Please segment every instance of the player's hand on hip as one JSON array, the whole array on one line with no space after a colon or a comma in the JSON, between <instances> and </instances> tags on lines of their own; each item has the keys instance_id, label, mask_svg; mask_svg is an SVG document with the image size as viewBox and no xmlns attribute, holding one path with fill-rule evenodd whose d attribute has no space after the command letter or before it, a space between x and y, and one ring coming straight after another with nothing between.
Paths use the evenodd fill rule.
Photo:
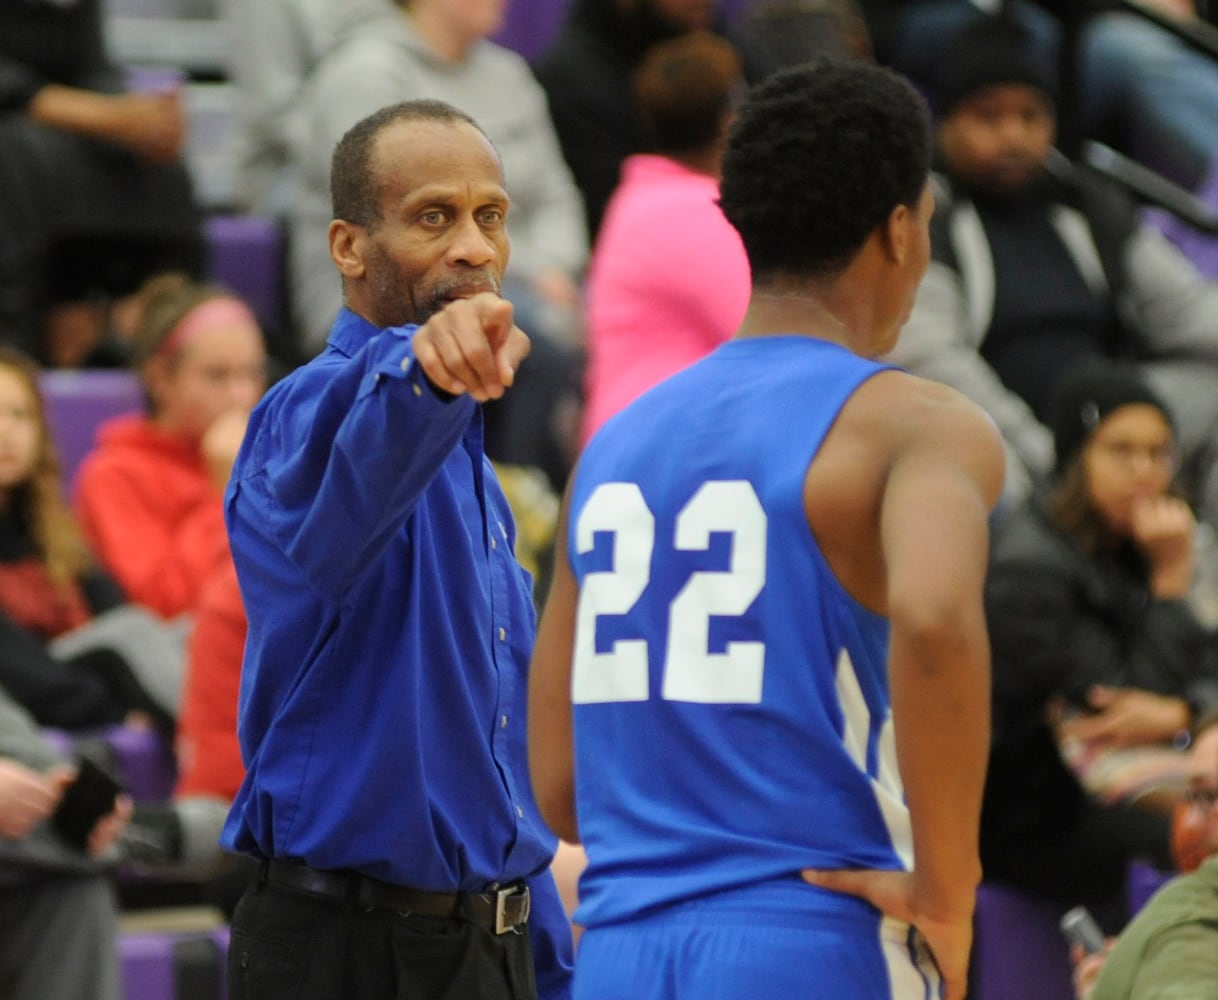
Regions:
<instances>
[{"instance_id":1,"label":"player's hand on hip","mask_svg":"<svg viewBox=\"0 0 1218 1000\"><path fill-rule=\"evenodd\" d=\"M465 299L454 301L433 316L417 331L412 342L415 359L435 386L454 395L467 393L480 402L501 397L514 382L516 370L530 350L529 337L514 324L512 304L488 291Z\"/></svg>"},{"instance_id":2,"label":"player's hand on hip","mask_svg":"<svg viewBox=\"0 0 1218 1000\"><path fill-rule=\"evenodd\" d=\"M913 872L863 869L847 870L805 870L802 874L806 881L821 888L854 896L869 902L887 916L912 924L924 937L944 982L942 1000L963 1000L966 992L968 962L972 939L972 906L946 917L931 913L918 898L916 877Z\"/></svg>"}]
</instances>

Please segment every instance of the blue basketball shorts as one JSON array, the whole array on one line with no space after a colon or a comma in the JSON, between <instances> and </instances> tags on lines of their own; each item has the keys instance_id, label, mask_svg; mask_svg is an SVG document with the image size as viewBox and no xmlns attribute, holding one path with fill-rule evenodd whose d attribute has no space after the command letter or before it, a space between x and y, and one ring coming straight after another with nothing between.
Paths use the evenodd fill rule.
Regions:
<instances>
[{"instance_id":1,"label":"blue basketball shorts","mask_svg":"<svg viewBox=\"0 0 1218 1000\"><path fill-rule=\"evenodd\" d=\"M828 1000L936 1000L941 994L941 979L921 936L908 924L883 917L869 908L840 913L776 912L769 908L753 909L736 900L729 903L716 899L683 903L638 920L586 929L579 943L574 982L573 1000L787 1000L791 998L824 998Z\"/></svg>"}]
</instances>

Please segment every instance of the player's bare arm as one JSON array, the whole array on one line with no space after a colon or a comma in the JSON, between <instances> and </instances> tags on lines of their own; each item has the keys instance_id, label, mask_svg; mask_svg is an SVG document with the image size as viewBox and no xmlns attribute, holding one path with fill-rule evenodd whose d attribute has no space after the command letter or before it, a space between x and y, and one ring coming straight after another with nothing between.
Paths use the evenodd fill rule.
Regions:
<instances>
[{"instance_id":1,"label":"player's bare arm","mask_svg":"<svg viewBox=\"0 0 1218 1000\"><path fill-rule=\"evenodd\" d=\"M886 398L885 421L894 442L879 501L879 538L885 572L885 611L890 621L889 673L898 759L911 819L916 869L911 872L841 872L810 875L814 883L862 896L890 915L915 923L927 938L946 982L946 998L964 997L975 890L982 874L978 854L978 823L989 741L989 654L982 597L988 550L988 517L1001 488L1003 461L1001 442L989 418L954 392L911 379Z\"/></svg>"},{"instance_id":2,"label":"player's bare arm","mask_svg":"<svg viewBox=\"0 0 1218 1000\"><path fill-rule=\"evenodd\" d=\"M530 667L528 745L530 771L535 797L544 820L559 837L571 843L579 843L575 806L571 679L578 595L578 588L567 557L567 528L570 492L569 488L559 515L552 582L540 623Z\"/></svg>"}]
</instances>

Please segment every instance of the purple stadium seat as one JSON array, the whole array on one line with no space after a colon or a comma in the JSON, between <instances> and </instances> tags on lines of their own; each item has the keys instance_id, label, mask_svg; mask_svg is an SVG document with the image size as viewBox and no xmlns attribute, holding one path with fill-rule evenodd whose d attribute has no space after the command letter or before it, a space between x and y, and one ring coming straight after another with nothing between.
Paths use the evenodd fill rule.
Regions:
<instances>
[{"instance_id":1,"label":"purple stadium seat","mask_svg":"<svg viewBox=\"0 0 1218 1000\"><path fill-rule=\"evenodd\" d=\"M1179 873L1168 871L1164 871L1145 861L1135 860L1129 864L1127 883L1127 892L1130 917L1134 916L1159 889Z\"/></svg>"},{"instance_id":2,"label":"purple stadium seat","mask_svg":"<svg viewBox=\"0 0 1218 1000\"><path fill-rule=\"evenodd\" d=\"M68 732L48 727L41 730L46 741L67 758L83 752L114 772L136 801L162 802L171 798L176 780L176 762L170 738L156 731L120 725L78 732Z\"/></svg>"},{"instance_id":3,"label":"purple stadium seat","mask_svg":"<svg viewBox=\"0 0 1218 1000\"><path fill-rule=\"evenodd\" d=\"M158 933L132 933L123 935L120 941L120 959L126 1000L162 1000L173 996L173 982L172 941L167 935Z\"/></svg>"},{"instance_id":4,"label":"purple stadium seat","mask_svg":"<svg viewBox=\"0 0 1218 1000\"><path fill-rule=\"evenodd\" d=\"M126 726L113 726L104 730L104 739L113 750L117 770L135 801L165 801L171 798L176 778L176 763L172 745L169 739L157 731Z\"/></svg>"},{"instance_id":5,"label":"purple stadium seat","mask_svg":"<svg viewBox=\"0 0 1218 1000\"><path fill-rule=\"evenodd\" d=\"M75 752L75 742L71 734L59 729L46 727L41 730L43 738L59 753L65 757L72 757Z\"/></svg>"},{"instance_id":6,"label":"purple stadium seat","mask_svg":"<svg viewBox=\"0 0 1218 1000\"><path fill-rule=\"evenodd\" d=\"M120 968L126 1000L226 1000L224 969L229 939L228 927L222 927L209 931L176 932L172 931L125 932L119 939Z\"/></svg>"},{"instance_id":7,"label":"purple stadium seat","mask_svg":"<svg viewBox=\"0 0 1218 1000\"><path fill-rule=\"evenodd\" d=\"M283 326L283 282L284 250L280 224L273 218L256 215L218 215L210 215L206 221L210 276L238 294L252 307L265 331L277 330Z\"/></svg>"},{"instance_id":8,"label":"purple stadium seat","mask_svg":"<svg viewBox=\"0 0 1218 1000\"><path fill-rule=\"evenodd\" d=\"M525 2L519 1L508 5L504 26L493 39L498 43L514 50L531 62L538 57L552 38L562 22L568 0L529 0Z\"/></svg>"},{"instance_id":9,"label":"purple stadium seat","mask_svg":"<svg viewBox=\"0 0 1218 1000\"><path fill-rule=\"evenodd\" d=\"M514 50L531 62L540 56L562 23L569 0L518 0L509 4L504 25L494 38L496 42ZM726 19L730 22L739 17L750 0L721 0L721 8Z\"/></svg>"},{"instance_id":10,"label":"purple stadium seat","mask_svg":"<svg viewBox=\"0 0 1218 1000\"><path fill-rule=\"evenodd\" d=\"M65 491L69 489L79 461L92 449L97 426L109 419L125 413L142 411L144 400L137 376L133 372L110 370L51 370L41 373L40 386L46 403L47 417L60 458Z\"/></svg>"},{"instance_id":11,"label":"purple stadium seat","mask_svg":"<svg viewBox=\"0 0 1218 1000\"><path fill-rule=\"evenodd\" d=\"M1074 1000L1072 973L1067 944L1059 928L1060 909L1051 903L1036 899L1009 887L992 883L983 883L978 892L975 916L971 1000Z\"/></svg>"}]
</instances>

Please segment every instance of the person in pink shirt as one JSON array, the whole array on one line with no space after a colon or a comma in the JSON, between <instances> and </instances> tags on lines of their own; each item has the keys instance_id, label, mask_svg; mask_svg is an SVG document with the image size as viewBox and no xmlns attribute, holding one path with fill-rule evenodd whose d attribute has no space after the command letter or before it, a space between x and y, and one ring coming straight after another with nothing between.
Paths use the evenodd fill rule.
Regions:
<instances>
[{"instance_id":1,"label":"person in pink shirt","mask_svg":"<svg viewBox=\"0 0 1218 1000\"><path fill-rule=\"evenodd\" d=\"M655 45L634 76L637 100L653 137L656 153L636 154L624 161L620 183L611 199L592 254L586 282L587 368L582 440L586 441L606 420L653 385L710 352L734 333L748 304L750 272L741 240L717 207L720 159L735 100L745 89L738 55L728 42L708 32L697 32Z\"/></svg>"}]
</instances>

